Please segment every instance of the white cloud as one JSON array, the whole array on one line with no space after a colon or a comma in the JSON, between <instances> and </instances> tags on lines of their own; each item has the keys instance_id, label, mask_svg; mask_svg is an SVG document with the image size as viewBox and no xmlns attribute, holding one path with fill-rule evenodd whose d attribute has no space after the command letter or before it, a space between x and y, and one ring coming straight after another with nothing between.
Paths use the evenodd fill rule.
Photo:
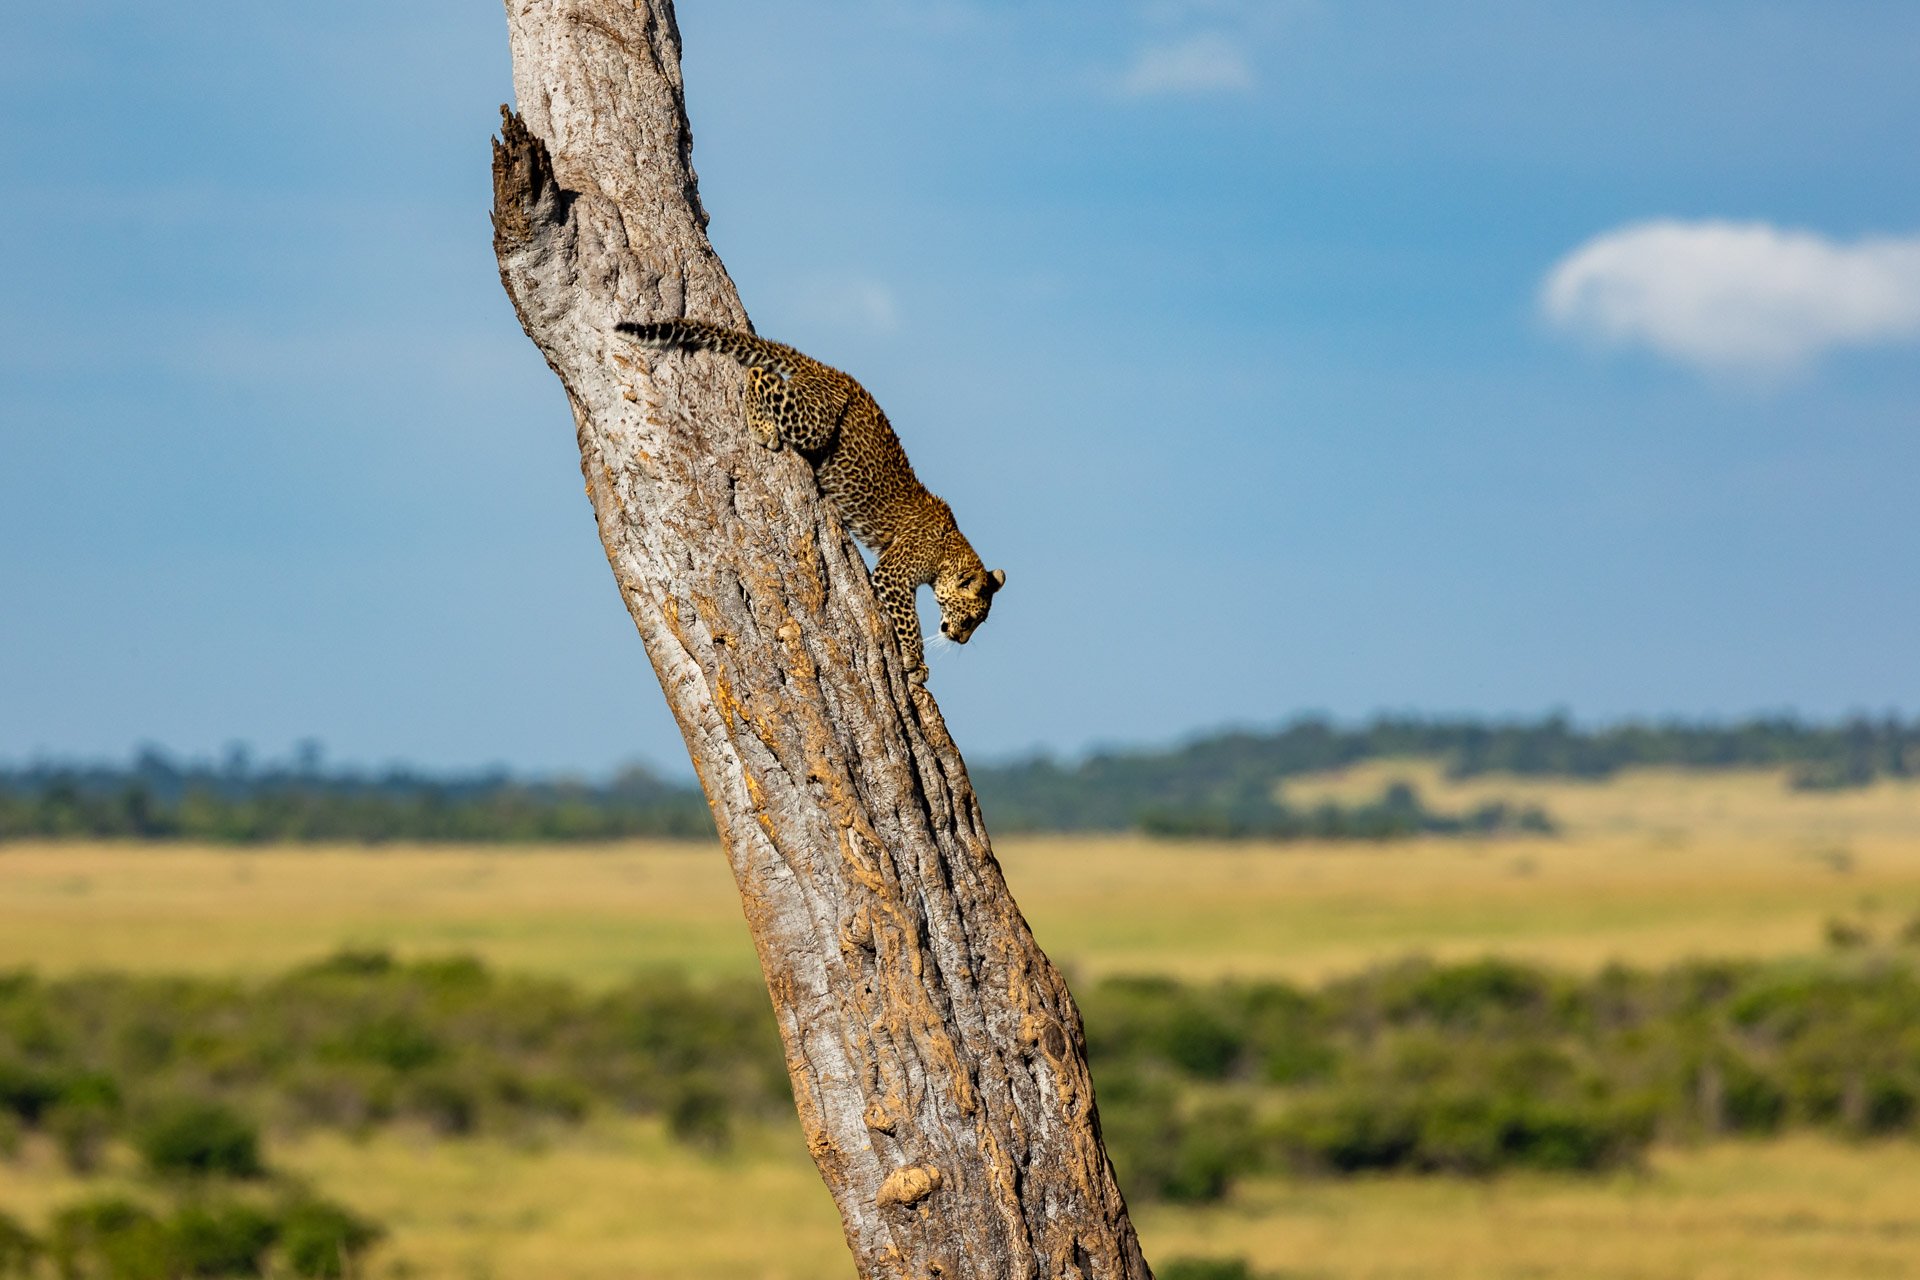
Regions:
<instances>
[{"instance_id":1,"label":"white cloud","mask_svg":"<svg viewBox=\"0 0 1920 1280\"><path fill-rule=\"evenodd\" d=\"M1254 88L1254 74L1242 44L1216 32L1204 32L1171 42L1153 45L1141 49L1119 83L1123 93L1133 96L1243 92Z\"/></svg>"},{"instance_id":2,"label":"white cloud","mask_svg":"<svg viewBox=\"0 0 1920 1280\"><path fill-rule=\"evenodd\" d=\"M1920 236L1867 238L1843 244L1809 231L1784 229L1760 222L1658 220L1624 226L1582 244L1552 268L1541 287L1542 313L1565 329L1616 345L1647 347L1673 360L1714 373L1790 374L1835 348L1920 338Z\"/></svg>"}]
</instances>

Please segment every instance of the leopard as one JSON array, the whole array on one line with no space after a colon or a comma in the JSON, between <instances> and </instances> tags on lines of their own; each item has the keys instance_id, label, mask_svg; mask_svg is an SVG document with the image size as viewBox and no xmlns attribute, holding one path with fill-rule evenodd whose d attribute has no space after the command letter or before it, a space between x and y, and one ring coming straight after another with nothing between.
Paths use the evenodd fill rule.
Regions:
<instances>
[{"instance_id":1,"label":"leopard","mask_svg":"<svg viewBox=\"0 0 1920 1280\"><path fill-rule=\"evenodd\" d=\"M1007 577L1003 569L989 570L959 528L949 504L932 494L918 479L897 434L872 395L852 377L791 347L739 329L691 319L620 323L615 331L650 350L710 351L727 357L746 370L745 420L754 441L770 451L790 448L810 463L820 490L830 499L847 530L876 556L872 577L876 596L898 642L909 683L923 686L929 676L915 601L919 587L931 585L941 616L940 632L946 639L964 645L985 621Z\"/></svg>"}]
</instances>

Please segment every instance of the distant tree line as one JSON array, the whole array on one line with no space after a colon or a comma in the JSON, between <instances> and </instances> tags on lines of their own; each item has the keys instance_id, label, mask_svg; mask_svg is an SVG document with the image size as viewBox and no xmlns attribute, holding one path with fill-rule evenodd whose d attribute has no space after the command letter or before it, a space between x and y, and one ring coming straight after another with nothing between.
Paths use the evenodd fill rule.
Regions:
<instances>
[{"instance_id":1,"label":"distant tree line","mask_svg":"<svg viewBox=\"0 0 1920 1280\"><path fill-rule=\"evenodd\" d=\"M1723 724L1629 723L1589 729L1552 715L1532 722L1382 717L1350 728L1319 718L1300 718L1276 730L1220 732L1168 749L1097 752L1071 765L1040 757L975 769L974 778L989 818L998 831L1142 832L1183 837L1368 839L1546 829L1546 814L1497 803L1468 814L1434 813L1404 786L1355 805L1290 806L1279 793L1284 780L1379 759L1437 759L1454 778L1489 775L1603 779L1627 767L1779 768L1795 788L1861 787L1881 778L1920 777L1920 720L1858 718L1824 725L1778 716ZM648 837L707 838L714 830L700 791L636 767L603 781L517 779L503 771L445 777L400 768L378 773L324 769L317 747L308 746L290 763L256 767L239 751L220 764L186 763L149 749L128 765L82 766L48 763L0 768L0 839L76 837L196 840L255 843L286 841L576 841Z\"/></svg>"},{"instance_id":2,"label":"distant tree line","mask_svg":"<svg viewBox=\"0 0 1920 1280\"><path fill-rule=\"evenodd\" d=\"M293 763L256 769L238 752L221 766L181 763L156 750L142 751L130 766L74 766L47 764L0 770L0 838L114 838L249 843L334 841L563 842L642 838L709 838L715 829L699 789L663 779L640 767L629 767L603 782L517 780L504 771L439 777L401 768L378 773L322 769L317 750L310 748Z\"/></svg>"},{"instance_id":3,"label":"distant tree line","mask_svg":"<svg viewBox=\"0 0 1920 1280\"><path fill-rule=\"evenodd\" d=\"M1791 786L1810 789L1864 786L1881 777L1920 777L1920 720L1859 718L1817 725L1789 717L1756 718L1727 724L1625 723L1588 730L1556 714L1536 720L1503 722L1386 716L1349 728L1321 718L1300 718L1272 732L1240 731L1211 734L1171 749L1098 752L1075 764L1062 764L1042 757L973 771L984 808L998 831L1121 831L1143 827L1147 814L1192 829L1235 826L1247 808L1271 799L1278 781L1381 759L1435 759L1456 779L1496 774L1600 780L1631 767L1783 768Z\"/></svg>"},{"instance_id":4,"label":"distant tree line","mask_svg":"<svg viewBox=\"0 0 1920 1280\"><path fill-rule=\"evenodd\" d=\"M1308 806L1288 804L1274 783L1263 789L1248 787L1246 793L1227 803L1141 810L1136 819L1139 829L1150 835L1189 839L1332 840L1388 840L1423 835L1490 835L1515 832L1549 834L1558 829L1542 807L1492 801L1458 814L1428 809L1414 786L1402 781L1389 784L1376 799L1346 805L1328 799Z\"/></svg>"}]
</instances>

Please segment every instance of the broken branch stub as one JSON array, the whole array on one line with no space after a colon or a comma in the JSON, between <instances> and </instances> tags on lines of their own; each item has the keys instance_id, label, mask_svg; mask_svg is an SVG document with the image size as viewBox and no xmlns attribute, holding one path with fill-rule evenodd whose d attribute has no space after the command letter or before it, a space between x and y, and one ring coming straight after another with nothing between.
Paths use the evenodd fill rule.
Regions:
<instances>
[{"instance_id":1,"label":"broken branch stub","mask_svg":"<svg viewBox=\"0 0 1920 1280\"><path fill-rule=\"evenodd\" d=\"M1149 1275L1099 1137L1079 1016L1062 979L1034 942L994 859L964 765L929 693L908 685L858 552L819 495L804 460L755 446L742 422L740 372L713 357L643 353L616 337L614 323L686 316L747 328L736 291L706 237L682 98L678 34L668 0L508 0L519 117L506 111L494 152L494 239L502 280L526 330L566 387L600 539L713 808L773 1003L803 1128L862 1276L1147 1280Z\"/></svg>"}]
</instances>

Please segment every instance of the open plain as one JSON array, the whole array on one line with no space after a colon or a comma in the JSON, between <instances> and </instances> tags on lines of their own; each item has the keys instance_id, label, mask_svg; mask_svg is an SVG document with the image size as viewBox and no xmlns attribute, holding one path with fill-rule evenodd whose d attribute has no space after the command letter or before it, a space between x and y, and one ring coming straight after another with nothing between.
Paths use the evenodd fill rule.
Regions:
<instances>
[{"instance_id":1,"label":"open plain","mask_svg":"<svg viewBox=\"0 0 1920 1280\"><path fill-rule=\"evenodd\" d=\"M1368 793L1390 778L1413 777L1436 804L1496 797L1545 805L1563 828L1555 837L1290 845L1167 844L1135 837L1001 840L1007 874L1045 947L1074 974L1275 975L1309 982L1415 953L1451 958L1494 954L1584 971L1615 960L1648 967L1687 957L1788 957L1822 952L1839 929L1857 946L1894 945L1920 921L1920 787L1885 783L1852 792L1793 792L1771 773L1633 773L1603 784L1490 779L1455 785L1417 762L1295 782L1289 798ZM655 844L591 848L262 848L24 844L0 847L0 967L268 976L345 947L387 947L406 957L469 952L496 966L604 986L643 968L675 967L703 976L751 975L754 964L721 853L711 846ZM1593 1280L1840 1280L1920 1275L1920 1148L1905 1138L1860 1143L1799 1133L1778 1139L1659 1146L1643 1168L1612 1174L1249 1180L1217 1207L1139 1206L1150 1257L1244 1257L1260 1276L1334 1280L1559 1277ZM726 1155L703 1155L668 1140L657 1121L600 1119L508 1140L408 1133L273 1135L273 1162L388 1225L372 1270L395 1277L683 1277L804 1280L848 1274L830 1204L791 1130L752 1130ZM0 1208L31 1224L82 1189L143 1188L124 1150L86 1179L64 1171L45 1143L32 1139L0 1167Z\"/></svg>"}]
</instances>

